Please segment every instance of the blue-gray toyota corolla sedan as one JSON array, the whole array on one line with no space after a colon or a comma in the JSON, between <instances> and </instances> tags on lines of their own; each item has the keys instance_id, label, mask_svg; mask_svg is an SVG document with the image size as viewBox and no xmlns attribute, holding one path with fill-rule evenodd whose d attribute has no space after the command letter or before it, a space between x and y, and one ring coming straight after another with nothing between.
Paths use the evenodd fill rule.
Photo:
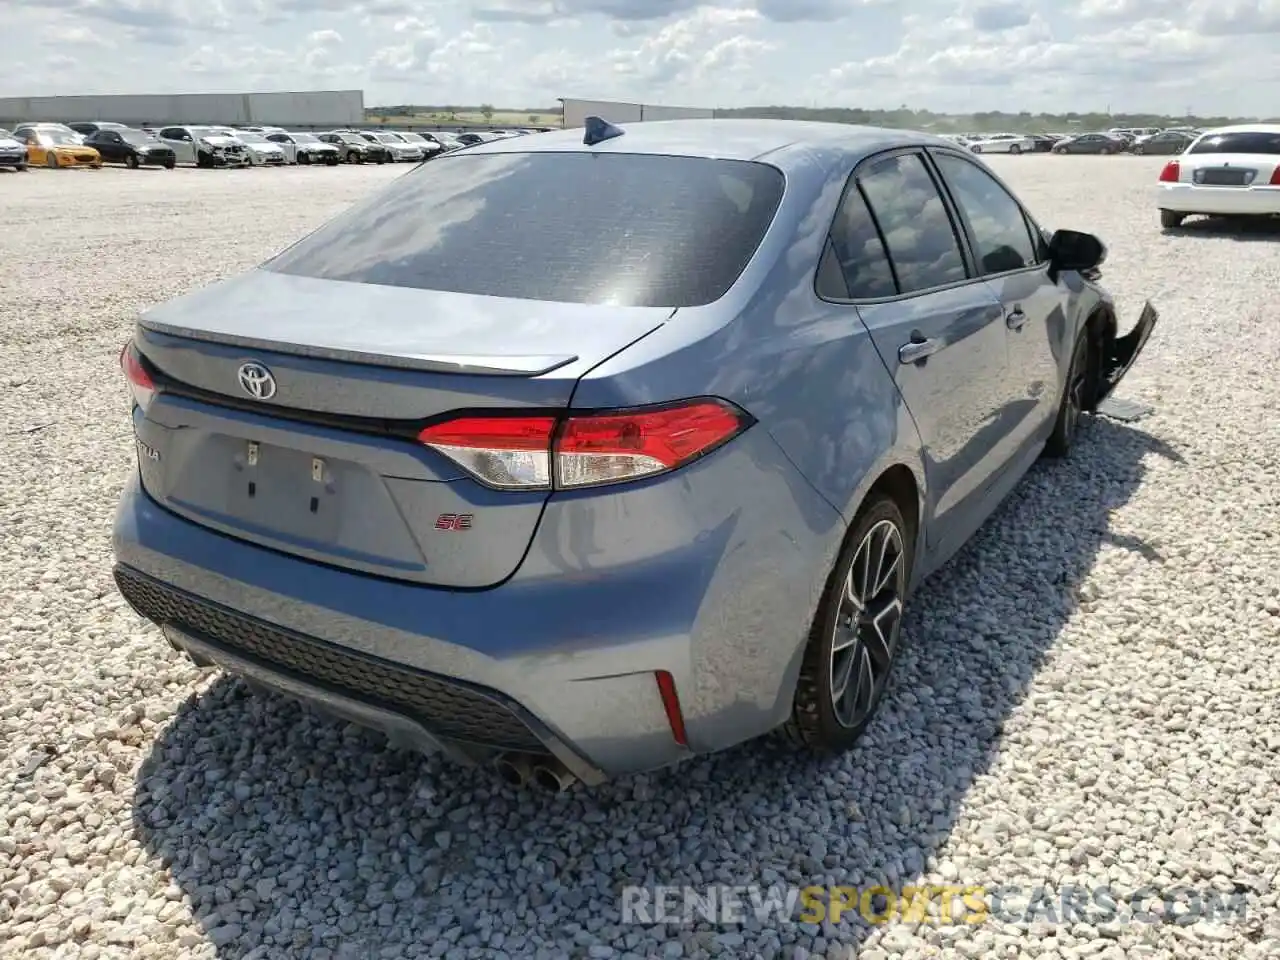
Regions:
<instances>
[{"instance_id":1,"label":"blue-gray toyota corolla sedan","mask_svg":"<svg viewBox=\"0 0 1280 960\"><path fill-rule=\"evenodd\" d=\"M132 392L139 469L124 494L114 529L117 585L133 607L192 657L386 732L395 741L496 765L507 779L556 787L669 764L783 727L805 748L840 751L857 740L886 689L910 592L973 534L1038 456L1068 453L1081 416L1102 401L1138 356L1157 318L1151 306L1122 334L1110 298L1096 283L1105 248L1091 234L1046 230L982 161L945 140L903 131L779 121L693 120L614 126L592 119L586 129L490 142L424 164L252 271L148 310L120 358Z\"/></svg>"}]
</instances>

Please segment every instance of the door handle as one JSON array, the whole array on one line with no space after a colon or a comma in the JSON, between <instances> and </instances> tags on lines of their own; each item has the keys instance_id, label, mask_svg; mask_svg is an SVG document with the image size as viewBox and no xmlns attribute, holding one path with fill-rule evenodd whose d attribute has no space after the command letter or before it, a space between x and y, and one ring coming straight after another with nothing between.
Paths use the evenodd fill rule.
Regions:
<instances>
[{"instance_id":1,"label":"door handle","mask_svg":"<svg viewBox=\"0 0 1280 960\"><path fill-rule=\"evenodd\" d=\"M1006 319L1007 325L1010 330L1018 330L1027 323L1028 319L1027 315L1022 311L1020 307L1016 307L1006 315Z\"/></svg>"},{"instance_id":2,"label":"door handle","mask_svg":"<svg viewBox=\"0 0 1280 960\"><path fill-rule=\"evenodd\" d=\"M900 347L898 354L900 362L904 364L921 362L941 349L942 345L941 341L934 339L915 339Z\"/></svg>"}]
</instances>

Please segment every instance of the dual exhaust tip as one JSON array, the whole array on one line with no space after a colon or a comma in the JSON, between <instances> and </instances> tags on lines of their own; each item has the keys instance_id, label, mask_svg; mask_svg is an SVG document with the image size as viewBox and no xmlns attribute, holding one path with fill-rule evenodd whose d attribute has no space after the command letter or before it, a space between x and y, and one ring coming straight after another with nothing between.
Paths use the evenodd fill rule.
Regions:
<instances>
[{"instance_id":1,"label":"dual exhaust tip","mask_svg":"<svg viewBox=\"0 0 1280 960\"><path fill-rule=\"evenodd\" d=\"M522 754L504 754L497 759L495 765L499 775L504 782L516 787L523 787L531 783L541 789L556 793L561 793L570 788L578 779L562 762L552 756L533 756Z\"/></svg>"}]
</instances>

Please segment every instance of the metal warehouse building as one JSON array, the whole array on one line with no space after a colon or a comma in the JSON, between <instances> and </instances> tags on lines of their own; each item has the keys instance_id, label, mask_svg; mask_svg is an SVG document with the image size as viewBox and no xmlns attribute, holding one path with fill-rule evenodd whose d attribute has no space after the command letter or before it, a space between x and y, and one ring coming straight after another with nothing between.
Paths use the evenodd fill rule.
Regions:
<instances>
[{"instance_id":1,"label":"metal warehouse building","mask_svg":"<svg viewBox=\"0 0 1280 960\"><path fill-rule=\"evenodd\" d=\"M655 105L627 102L559 98L563 108L563 127L568 128L582 127L587 116L599 116L610 122L635 122L682 119L715 118L716 110L709 108L679 107Z\"/></svg>"},{"instance_id":2,"label":"metal warehouse building","mask_svg":"<svg viewBox=\"0 0 1280 960\"><path fill-rule=\"evenodd\" d=\"M109 120L133 125L191 123L238 125L251 124L326 127L357 125L364 122L364 98L361 90L332 91L153 95L104 95L0 98L0 125L11 125L25 121L49 121L64 122Z\"/></svg>"}]
</instances>

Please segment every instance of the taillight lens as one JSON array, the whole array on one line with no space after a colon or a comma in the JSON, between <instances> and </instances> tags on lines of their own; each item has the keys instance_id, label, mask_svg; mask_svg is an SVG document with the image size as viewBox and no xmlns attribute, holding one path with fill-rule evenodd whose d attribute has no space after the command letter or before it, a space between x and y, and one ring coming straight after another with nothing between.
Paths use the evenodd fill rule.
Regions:
<instances>
[{"instance_id":1,"label":"taillight lens","mask_svg":"<svg viewBox=\"0 0 1280 960\"><path fill-rule=\"evenodd\" d=\"M714 399L699 399L668 405L571 417L478 416L463 417L427 427L418 434L419 441L445 455L483 483L493 488L519 490L579 489L646 478L674 470L714 450L742 432L752 422L746 414L729 403Z\"/></svg>"},{"instance_id":2,"label":"taillight lens","mask_svg":"<svg viewBox=\"0 0 1280 960\"><path fill-rule=\"evenodd\" d=\"M550 449L557 421L555 417L466 417L445 422L425 428L417 435L420 441L448 457L487 485L501 489L548 489L552 486Z\"/></svg>"},{"instance_id":3,"label":"taillight lens","mask_svg":"<svg viewBox=\"0 0 1280 960\"><path fill-rule=\"evenodd\" d=\"M142 365L131 343L126 343L120 355L120 365L126 377L132 397L133 403L145 410L154 396L156 391L154 383L149 375Z\"/></svg>"},{"instance_id":4,"label":"taillight lens","mask_svg":"<svg viewBox=\"0 0 1280 960\"><path fill-rule=\"evenodd\" d=\"M1163 168L1159 176L1159 182L1178 182L1180 175L1180 164L1176 161L1169 161Z\"/></svg>"},{"instance_id":5,"label":"taillight lens","mask_svg":"<svg viewBox=\"0 0 1280 960\"><path fill-rule=\"evenodd\" d=\"M1272 174L1269 181L1269 186L1280 186L1280 165L1277 165Z\"/></svg>"}]
</instances>

